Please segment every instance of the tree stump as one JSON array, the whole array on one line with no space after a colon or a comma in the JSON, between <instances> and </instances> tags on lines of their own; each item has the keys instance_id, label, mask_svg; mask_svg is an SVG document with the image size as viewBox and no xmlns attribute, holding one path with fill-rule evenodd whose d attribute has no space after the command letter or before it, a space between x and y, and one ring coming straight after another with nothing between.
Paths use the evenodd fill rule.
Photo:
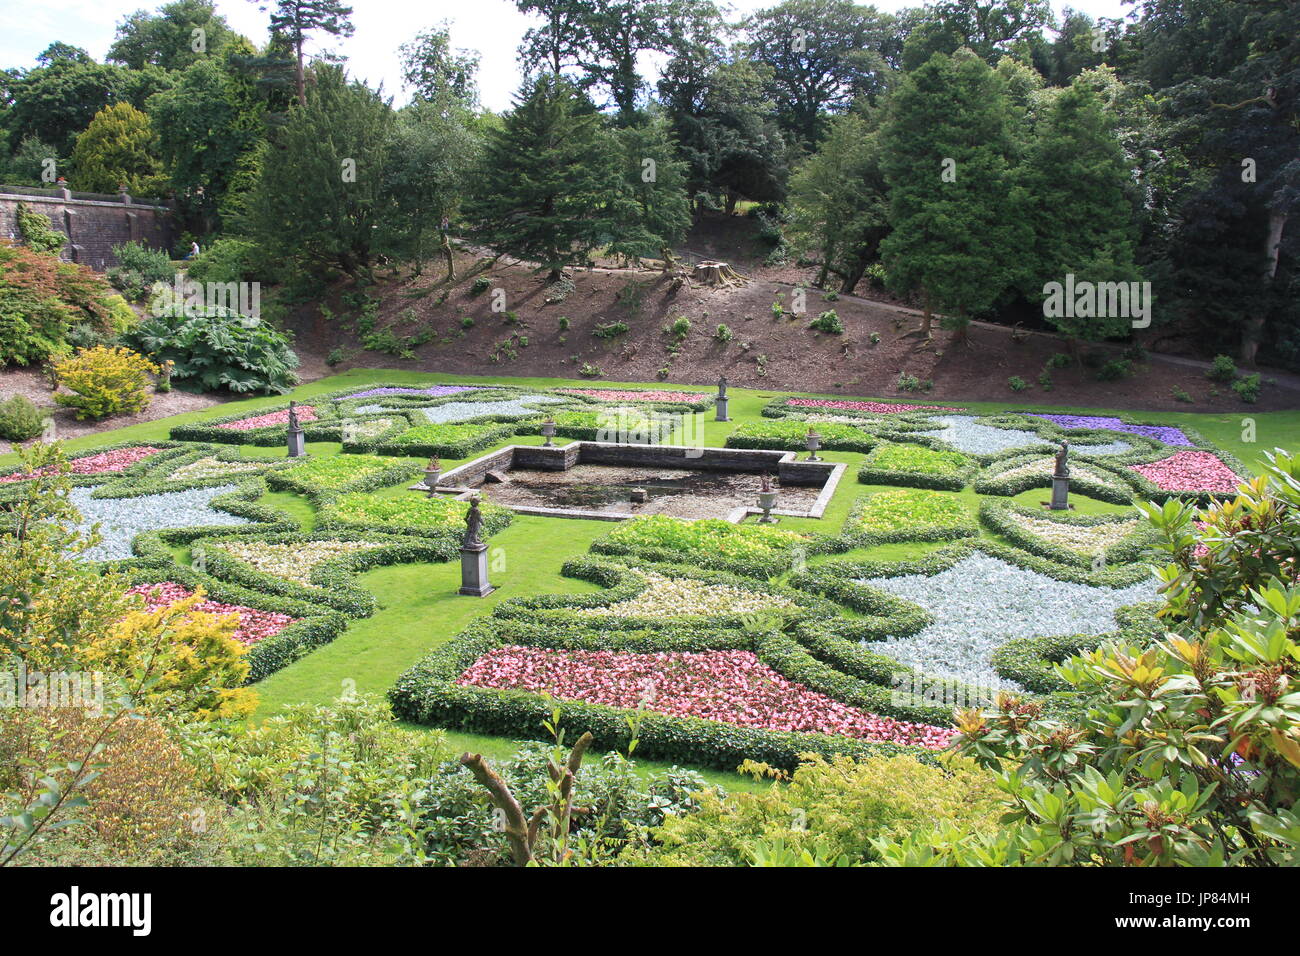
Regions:
<instances>
[{"instance_id":1,"label":"tree stump","mask_svg":"<svg viewBox=\"0 0 1300 956\"><path fill-rule=\"evenodd\" d=\"M726 263L706 261L696 264L693 269L692 279L702 284L717 287L730 287L743 285L746 280Z\"/></svg>"}]
</instances>

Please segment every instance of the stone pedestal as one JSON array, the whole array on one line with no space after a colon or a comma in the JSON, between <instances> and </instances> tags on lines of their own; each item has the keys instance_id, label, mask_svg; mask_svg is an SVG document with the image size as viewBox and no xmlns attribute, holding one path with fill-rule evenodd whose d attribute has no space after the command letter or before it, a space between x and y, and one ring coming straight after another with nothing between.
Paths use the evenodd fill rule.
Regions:
<instances>
[{"instance_id":1,"label":"stone pedestal","mask_svg":"<svg viewBox=\"0 0 1300 956\"><path fill-rule=\"evenodd\" d=\"M726 422L730 421L728 414L728 408L729 398L715 398L716 412L716 416L715 420L721 422Z\"/></svg>"},{"instance_id":2,"label":"stone pedestal","mask_svg":"<svg viewBox=\"0 0 1300 956\"><path fill-rule=\"evenodd\" d=\"M1052 476L1052 488L1051 501L1049 506L1050 510L1068 510L1070 506L1068 502L1069 481L1068 477L1062 477Z\"/></svg>"},{"instance_id":3,"label":"stone pedestal","mask_svg":"<svg viewBox=\"0 0 1300 956\"><path fill-rule=\"evenodd\" d=\"M303 429L300 428L296 429L291 429L288 434L288 457L292 458L297 457L302 457L305 453L305 439Z\"/></svg>"},{"instance_id":4,"label":"stone pedestal","mask_svg":"<svg viewBox=\"0 0 1300 956\"><path fill-rule=\"evenodd\" d=\"M458 594L471 596L484 597L496 590L488 581L487 554L488 549L486 543L481 545L461 548L462 584Z\"/></svg>"}]
</instances>

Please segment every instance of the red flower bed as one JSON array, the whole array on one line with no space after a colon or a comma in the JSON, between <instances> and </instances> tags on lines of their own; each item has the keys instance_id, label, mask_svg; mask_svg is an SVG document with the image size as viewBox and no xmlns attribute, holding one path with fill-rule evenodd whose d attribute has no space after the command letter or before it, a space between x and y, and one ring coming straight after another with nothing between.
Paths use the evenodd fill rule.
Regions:
<instances>
[{"instance_id":1,"label":"red flower bed","mask_svg":"<svg viewBox=\"0 0 1300 956\"><path fill-rule=\"evenodd\" d=\"M1199 491L1232 494L1242 480L1214 454L1204 451L1182 451L1154 463L1128 466L1133 470L1144 476L1162 490L1178 492L1194 492Z\"/></svg>"},{"instance_id":2,"label":"red flower bed","mask_svg":"<svg viewBox=\"0 0 1300 956\"><path fill-rule=\"evenodd\" d=\"M497 647L474 662L457 680L459 685L503 689L520 689L614 707L646 709L671 716L694 717L767 730L823 733L942 749L950 741L953 731L872 714L849 706L790 681L745 651L634 653L603 651L560 651L520 646Z\"/></svg>"},{"instance_id":3,"label":"red flower bed","mask_svg":"<svg viewBox=\"0 0 1300 956\"><path fill-rule=\"evenodd\" d=\"M786 403L791 406L815 408L856 410L880 414L896 413L923 410L931 410L955 412L964 411L962 408L932 405L894 404L869 401L809 399L793 398Z\"/></svg>"},{"instance_id":4,"label":"red flower bed","mask_svg":"<svg viewBox=\"0 0 1300 956\"><path fill-rule=\"evenodd\" d=\"M163 450L150 446L139 446L105 452L72 460L69 464L71 475L85 475L118 472L122 471L139 461ZM53 473L53 469L47 466L34 472L28 473L17 472L0 476L0 483L10 483L29 479L33 477L49 475Z\"/></svg>"},{"instance_id":5,"label":"red flower bed","mask_svg":"<svg viewBox=\"0 0 1300 956\"><path fill-rule=\"evenodd\" d=\"M287 425L289 416L288 409L223 424L220 428L237 431L246 431L280 425ZM299 421L304 423L318 420L314 406L301 405L296 408Z\"/></svg>"},{"instance_id":6,"label":"red flower bed","mask_svg":"<svg viewBox=\"0 0 1300 956\"><path fill-rule=\"evenodd\" d=\"M237 605L232 605L203 599L194 606L193 611L217 614L239 614L239 624L232 637L244 645L250 645L276 634L297 620L288 615ZM127 593L143 596L147 607L151 611L174 604L190 597L194 592L184 586L174 582L133 586Z\"/></svg>"},{"instance_id":7,"label":"red flower bed","mask_svg":"<svg viewBox=\"0 0 1300 956\"><path fill-rule=\"evenodd\" d=\"M564 393L586 396L604 401L646 401L673 402L691 404L702 400L709 396L703 393L691 393L675 391L590 389L582 388L566 388L557 390Z\"/></svg>"}]
</instances>

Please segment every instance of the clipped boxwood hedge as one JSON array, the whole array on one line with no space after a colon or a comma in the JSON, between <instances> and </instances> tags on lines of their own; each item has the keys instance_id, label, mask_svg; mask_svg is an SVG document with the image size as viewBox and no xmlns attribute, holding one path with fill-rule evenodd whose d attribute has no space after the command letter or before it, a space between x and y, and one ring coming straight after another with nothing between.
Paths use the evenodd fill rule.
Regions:
<instances>
[{"instance_id":1,"label":"clipped boxwood hedge","mask_svg":"<svg viewBox=\"0 0 1300 956\"><path fill-rule=\"evenodd\" d=\"M939 450L914 443L884 442L868 454L858 473L859 482L870 484L898 485L936 490L962 490L979 467L976 460L960 452Z\"/></svg>"}]
</instances>

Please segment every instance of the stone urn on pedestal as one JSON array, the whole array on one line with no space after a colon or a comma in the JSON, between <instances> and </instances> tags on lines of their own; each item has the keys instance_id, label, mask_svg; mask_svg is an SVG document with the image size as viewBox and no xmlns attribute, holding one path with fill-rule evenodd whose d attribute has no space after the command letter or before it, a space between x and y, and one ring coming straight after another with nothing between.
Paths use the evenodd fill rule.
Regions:
<instances>
[{"instance_id":1,"label":"stone urn on pedestal","mask_svg":"<svg viewBox=\"0 0 1300 956\"><path fill-rule=\"evenodd\" d=\"M434 457L429 460L426 466L424 473L424 482L425 486L428 490L428 496L433 497L441 477L442 471L439 458Z\"/></svg>"},{"instance_id":2,"label":"stone urn on pedestal","mask_svg":"<svg viewBox=\"0 0 1300 956\"><path fill-rule=\"evenodd\" d=\"M552 417L548 415L541 425L540 432L545 439L543 447L554 447L553 439L556 433L556 424Z\"/></svg>"},{"instance_id":3,"label":"stone urn on pedestal","mask_svg":"<svg viewBox=\"0 0 1300 956\"><path fill-rule=\"evenodd\" d=\"M810 426L805 437L806 448L809 453L807 461L818 461L822 460L815 454L820 447L821 436Z\"/></svg>"},{"instance_id":4,"label":"stone urn on pedestal","mask_svg":"<svg viewBox=\"0 0 1300 956\"><path fill-rule=\"evenodd\" d=\"M771 513L777 502L778 493L772 485L769 475L765 474L761 478L761 483L758 495L758 503L764 514L758 519L758 523L767 524L773 524L778 523L779 519L772 517Z\"/></svg>"}]
</instances>

